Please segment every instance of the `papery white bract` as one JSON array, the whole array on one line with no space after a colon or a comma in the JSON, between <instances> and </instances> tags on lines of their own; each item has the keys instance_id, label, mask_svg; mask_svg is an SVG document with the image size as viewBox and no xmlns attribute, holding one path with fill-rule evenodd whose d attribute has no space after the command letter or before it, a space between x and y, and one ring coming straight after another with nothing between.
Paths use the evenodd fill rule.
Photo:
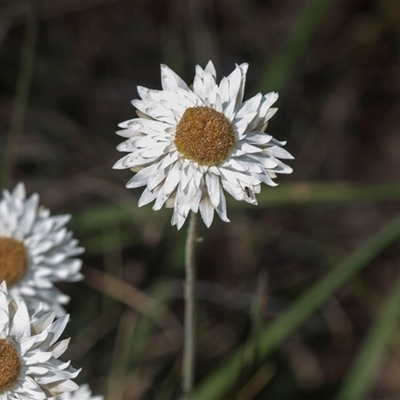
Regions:
<instances>
[{"instance_id":1,"label":"papery white bract","mask_svg":"<svg viewBox=\"0 0 400 400\"><path fill-rule=\"evenodd\" d=\"M85 384L80 386L78 390L73 392L67 392L54 397L52 400L104 400L103 396L94 396L93 397L92 392L87 384Z\"/></svg>"},{"instance_id":2,"label":"papery white bract","mask_svg":"<svg viewBox=\"0 0 400 400\"><path fill-rule=\"evenodd\" d=\"M137 173L127 184L128 188L146 186L139 200L139 207L154 201L153 209L158 210L164 206L174 208L171 223L181 229L190 211L199 212L208 228L212 222L215 209L222 220L228 222L224 190L236 199L256 204L254 193L260 193L262 183L272 186L276 185L273 180L277 173L289 174L293 170L279 159L294 158L281 147L285 144L264 133L269 120L278 109L271 107L278 97L278 93L258 94L242 103L248 64L237 65L234 71L217 85L214 65L210 61L204 70L197 65L193 86L189 87L181 78L165 65L161 65L161 80L163 90L153 90L138 86L138 93L142 100L133 100L132 104L136 107L139 118L126 121L118 125L123 129L116 133L128 139L119 145L117 149L128 154L115 163L114 169L129 169Z\"/></svg>"},{"instance_id":3,"label":"papery white bract","mask_svg":"<svg viewBox=\"0 0 400 400\"><path fill-rule=\"evenodd\" d=\"M36 193L26 199L25 186L20 182L11 193L4 189L3 196L0 200L0 281L6 280L9 288L8 293L9 297L16 299L23 298L29 309L37 308L39 302L43 304L44 310L55 310L58 316L66 313L62 305L69 303L69 297L58 290L52 283L64 281L77 281L83 278L80 272L82 261L75 257L83 252L83 248L77 246L77 240L72 237L72 233L66 229L65 225L70 219L70 215L51 216L49 210L39 206L39 197Z\"/></svg>"},{"instance_id":4,"label":"papery white bract","mask_svg":"<svg viewBox=\"0 0 400 400\"><path fill-rule=\"evenodd\" d=\"M58 341L68 321L68 314L54 321L55 312L43 313L42 309L38 309L30 315L23 300L18 301L8 300L6 283L2 282L0 287L0 400L25 400L29 399L42 400L65 392L77 390L79 386L72 381L80 371L71 367L69 362L63 362L58 359L68 347L69 339Z\"/></svg>"}]
</instances>

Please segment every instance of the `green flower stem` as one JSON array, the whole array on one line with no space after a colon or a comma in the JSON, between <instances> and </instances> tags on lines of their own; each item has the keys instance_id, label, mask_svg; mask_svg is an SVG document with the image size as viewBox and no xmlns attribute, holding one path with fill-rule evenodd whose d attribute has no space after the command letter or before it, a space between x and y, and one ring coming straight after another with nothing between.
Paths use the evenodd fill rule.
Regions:
<instances>
[{"instance_id":1,"label":"green flower stem","mask_svg":"<svg viewBox=\"0 0 400 400\"><path fill-rule=\"evenodd\" d=\"M182 374L182 378L183 400L191 400L193 395L193 390L195 363L195 355L196 341L195 326L196 322L195 313L195 291L196 271L195 256L196 234L197 214L192 212L191 211L190 221L186 243L185 256L185 270L186 274L184 292L185 305L184 324L184 344L183 351Z\"/></svg>"}]
</instances>

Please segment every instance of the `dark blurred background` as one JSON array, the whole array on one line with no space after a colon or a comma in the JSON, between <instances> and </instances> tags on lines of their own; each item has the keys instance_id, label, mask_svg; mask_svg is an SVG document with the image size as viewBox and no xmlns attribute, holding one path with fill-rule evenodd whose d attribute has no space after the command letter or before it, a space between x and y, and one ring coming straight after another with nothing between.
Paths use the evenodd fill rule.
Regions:
<instances>
[{"instance_id":1,"label":"dark blurred background","mask_svg":"<svg viewBox=\"0 0 400 400\"><path fill-rule=\"evenodd\" d=\"M214 61L219 77L231 73L235 63L249 62L245 99L259 92L279 91L278 111L266 131L279 140L287 140L286 149L295 156L292 176L278 176L279 188L263 187L258 207L230 201L227 213L232 222L227 224L216 218L208 231L201 223L200 234L205 239L198 245L199 354L197 376L199 382L237 347L248 342L258 321L264 326L276 318L306 290L395 216L399 207L400 127L400 2L387 1L163 1L1 1L0 6L0 138L2 186L11 190L19 180L25 182L28 193L39 192L42 202L55 214L72 213L71 229L84 247L84 282L58 285L73 298L67 308L72 317L67 333L73 338L67 356L83 369L78 382L88 382L96 394L103 394L109 399L175 399L179 390L181 345L183 257L186 226L178 232L170 224L171 210L151 211L151 205L139 210L136 203L142 189L128 191L125 186L132 172L112 170L112 165L123 155L114 149L123 139L114 134L118 123L136 116L130 100L137 98L136 85L160 89L160 62L168 65L191 84L195 65ZM399 270L399 248L392 245L331 297L329 301L281 344L264 362L233 383L227 399L333 399ZM400 399L400 342L396 336L374 374L370 399Z\"/></svg>"}]
</instances>

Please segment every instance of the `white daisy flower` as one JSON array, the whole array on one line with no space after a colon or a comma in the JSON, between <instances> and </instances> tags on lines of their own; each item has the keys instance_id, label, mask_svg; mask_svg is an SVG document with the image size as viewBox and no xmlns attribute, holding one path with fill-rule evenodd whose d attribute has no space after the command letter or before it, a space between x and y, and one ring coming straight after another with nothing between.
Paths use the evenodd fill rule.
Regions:
<instances>
[{"instance_id":1,"label":"white daisy flower","mask_svg":"<svg viewBox=\"0 0 400 400\"><path fill-rule=\"evenodd\" d=\"M76 370L70 366L70 362L63 362L58 359L68 347L69 339L57 342L68 321L67 314L54 322L55 312L43 314L40 308L30 317L25 303L22 299L17 302L13 300L8 300L6 285L4 281L0 285L0 400L25 400L32 399L39 400L46 399L64 392L77 390L78 385L72 381L81 370Z\"/></svg>"},{"instance_id":2,"label":"white daisy flower","mask_svg":"<svg viewBox=\"0 0 400 400\"><path fill-rule=\"evenodd\" d=\"M3 197L0 201L0 282L5 280L9 288L8 293L10 298L18 299L23 298L27 303L29 309L35 309L41 301L45 311L54 310L59 315L65 314L65 309L60 305L68 303L69 297L58 290L52 283L63 281L77 281L83 278L80 272L82 261L74 257L82 253L83 249L77 246L77 240L72 238L72 233L66 229L65 225L70 219L70 215L50 216L49 210L42 207L38 208L39 202L39 196L35 193L27 199L24 186L21 182L11 193L6 190L3 191Z\"/></svg>"},{"instance_id":3,"label":"white daisy flower","mask_svg":"<svg viewBox=\"0 0 400 400\"><path fill-rule=\"evenodd\" d=\"M280 142L264 132L268 122L278 109L270 107L278 98L278 93L258 94L242 103L248 64L237 65L234 71L217 85L214 65L210 61L204 70L197 65L193 86L189 87L181 78L165 65L161 65L161 80L163 90L153 90L138 86L138 93L142 100L132 100L139 117L119 124L122 129L116 133L129 139L117 146L117 150L128 153L113 166L117 169L129 168L137 173L127 184L128 188L147 186L139 199L139 207L156 200L153 209L158 211L163 205L174 208L171 224L181 228L190 211L199 212L208 228L212 222L215 209L222 220L228 222L224 190L238 200L243 200L257 205L255 194L260 192L261 182L271 186L277 185L273 181L277 173L291 173L293 169L279 160L294 158L281 147L286 142Z\"/></svg>"},{"instance_id":4,"label":"white daisy flower","mask_svg":"<svg viewBox=\"0 0 400 400\"><path fill-rule=\"evenodd\" d=\"M87 384L85 384L80 386L78 390L73 392L66 392L55 397L51 399L53 400L103 400L103 396L92 396L92 392Z\"/></svg>"}]
</instances>

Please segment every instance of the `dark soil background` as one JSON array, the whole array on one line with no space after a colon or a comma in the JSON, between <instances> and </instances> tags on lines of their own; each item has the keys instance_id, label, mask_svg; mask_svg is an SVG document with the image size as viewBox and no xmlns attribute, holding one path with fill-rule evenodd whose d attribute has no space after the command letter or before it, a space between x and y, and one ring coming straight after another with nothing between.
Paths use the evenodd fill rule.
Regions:
<instances>
[{"instance_id":1,"label":"dark soil background","mask_svg":"<svg viewBox=\"0 0 400 400\"><path fill-rule=\"evenodd\" d=\"M130 100L137 98L136 85L160 89L160 63L165 63L191 84L195 66L213 59L219 77L231 73L236 63L249 62L245 99L259 92L279 91L278 112L272 119L267 131L279 140L287 140L286 149L295 156L292 175L278 177L279 188L263 187L258 207L230 201L228 207L229 225L216 218L209 230L200 225L200 233L204 238L198 249L199 348L197 378L200 383L213 368L224 363L231 351L248 342L258 322L267 326L303 293L392 219L399 209L400 131L400 2L385 1L77 1L0 1L0 140L3 186L10 189L23 180L29 193L38 192L53 214L72 213L70 227L85 249L83 273L86 281L58 285L73 298L67 308L72 317L67 334L73 337L66 357L83 370L78 382L88 382L96 394L103 394L109 400L176 399L179 391L181 347L183 256L186 226L179 232L169 224L171 210L151 211L151 205L139 210L136 203L141 191L124 189L132 172L112 170L112 165L123 155L114 149L123 139L114 134L118 123L136 116ZM261 364L249 368L233 385L226 399L251 400L333 399L342 384L399 271L400 250L394 243L351 279ZM368 399L400 399L400 345L398 328L374 373ZM163 314L152 306L155 299L170 309Z\"/></svg>"}]
</instances>

